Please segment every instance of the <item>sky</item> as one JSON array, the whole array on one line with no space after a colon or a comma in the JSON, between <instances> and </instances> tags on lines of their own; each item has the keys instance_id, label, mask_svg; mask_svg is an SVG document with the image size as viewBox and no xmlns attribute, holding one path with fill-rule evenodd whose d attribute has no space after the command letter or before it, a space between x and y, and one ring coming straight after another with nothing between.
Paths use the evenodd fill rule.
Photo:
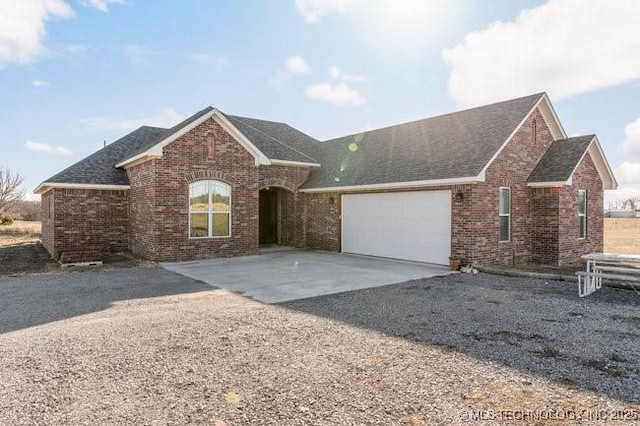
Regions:
<instances>
[{"instance_id":1,"label":"sky","mask_svg":"<svg viewBox=\"0 0 640 426\"><path fill-rule=\"evenodd\" d=\"M209 104L227 113L285 122L321 140L423 118L546 90L568 135L597 134L621 187L619 191L607 191L606 202L640 195L640 1L634 0L201 0L0 0L0 165L22 174L27 194L52 175L142 125L169 127Z\"/></svg>"}]
</instances>

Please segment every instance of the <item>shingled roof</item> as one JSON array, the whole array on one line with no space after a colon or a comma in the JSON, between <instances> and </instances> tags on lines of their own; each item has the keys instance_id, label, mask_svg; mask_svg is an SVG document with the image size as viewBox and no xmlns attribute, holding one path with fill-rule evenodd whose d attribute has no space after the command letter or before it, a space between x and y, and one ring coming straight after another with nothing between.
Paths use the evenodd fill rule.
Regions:
<instances>
[{"instance_id":1,"label":"shingled roof","mask_svg":"<svg viewBox=\"0 0 640 426\"><path fill-rule=\"evenodd\" d=\"M242 133L264 154L271 159L290 161L318 163L314 155L318 156L318 146L319 142L315 139L288 125L283 123L229 115L225 114L228 120Z\"/></svg>"},{"instance_id":2,"label":"shingled roof","mask_svg":"<svg viewBox=\"0 0 640 426\"><path fill-rule=\"evenodd\" d=\"M304 185L305 189L320 188L334 188L351 186L473 177L479 175L484 168L545 93L541 93L525 97L447 114L435 117L347 136L322 143L320 161L322 168L313 170L309 179Z\"/></svg>"},{"instance_id":3,"label":"shingled roof","mask_svg":"<svg viewBox=\"0 0 640 426\"><path fill-rule=\"evenodd\" d=\"M573 173L594 139L596 135L588 135L584 136L574 137L556 141L549 147L545 154L529 177L528 183L566 182L570 179Z\"/></svg>"},{"instance_id":4,"label":"shingled roof","mask_svg":"<svg viewBox=\"0 0 640 426\"><path fill-rule=\"evenodd\" d=\"M225 114L211 107L205 108L172 128L142 127L64 170L41 184L36 191L41 191L55 185L129 185L125 170L118 167L149 155L161 155L161 148L210 117L215 117L260 159L260 165L278 161L320 166L313 167L309 178L301 190L337 190L341 188L369 185L477 179L513 133L532 110L547 95L540 93L533 95L452 113L321 142L284 123L256 119ZM534 182L544 182L540 179L557 180L572 172L587 146L590 136L559 141L553 144L529 179ZM559 126L556 134L567 137Z\"/></svg>"}]
</instances>

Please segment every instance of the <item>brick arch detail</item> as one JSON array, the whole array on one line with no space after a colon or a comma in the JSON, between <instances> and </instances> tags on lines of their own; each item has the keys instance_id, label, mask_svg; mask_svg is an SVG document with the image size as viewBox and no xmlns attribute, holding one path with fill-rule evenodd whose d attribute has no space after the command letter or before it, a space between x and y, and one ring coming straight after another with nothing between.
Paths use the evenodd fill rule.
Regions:
<instances>
[{"instance_id":1,"label":"brick arch detail","mask_svg":"<svg viewBox=\"0 0 640 426\"><path fill-rule=\"evenodd\" d=\"M236 183L236 179L231 175L222 171L210 170L191 171L187 176L187 183L191 184L191 183L203 180L217 180L232 185Z\"/></svg>"},{"instance_id":2,"label":"brick arch detail","mask_svg":"<svg viewBox=\"0 0 640 426\"><path fill-rule=\"evenodd\" d=\"M266 178L260 180L259 185L259 189L263 189L267 187L277 187L282 188L291 192L296 192L298 186L294 184L287 179L283 178Z\"/></svg>"}]
</instances>

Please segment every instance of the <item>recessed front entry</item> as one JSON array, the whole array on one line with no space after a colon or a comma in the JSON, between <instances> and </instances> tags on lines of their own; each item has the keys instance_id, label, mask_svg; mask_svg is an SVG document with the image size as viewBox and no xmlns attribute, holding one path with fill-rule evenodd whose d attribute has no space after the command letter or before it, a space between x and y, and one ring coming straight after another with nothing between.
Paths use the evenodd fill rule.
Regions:
<instances>
[{"instance_id":1,"label":"recessed front entry","mask_svg":"<svg viewBox=\"0 0 640 426\"><path fill-rule=\"evenodd\" d=\"M259 244L262 245L277 244L277 191L264 189L259 192Z\"/></svg>"},{"instance_id":2,"label":"recessed front entry","mask_svg":"<svg viewBox=\"0 0 640 426\"><path fill-rule=\"evenodd\" d=\"M342 199L342 252L360 254L440 264L448 264L451 248L451 191L425 191L344 195Z\"/></svg>"}]
</instances>

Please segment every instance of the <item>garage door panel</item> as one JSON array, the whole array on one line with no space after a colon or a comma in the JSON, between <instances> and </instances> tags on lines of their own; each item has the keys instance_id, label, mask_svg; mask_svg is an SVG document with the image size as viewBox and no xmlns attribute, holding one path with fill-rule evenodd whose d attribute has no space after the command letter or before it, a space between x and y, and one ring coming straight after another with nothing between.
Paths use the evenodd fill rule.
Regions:
<instances>
[{"instance_id":1,"label":"garage door panel","mask_svg":"<svg viewBox=\"0 0 640 426\"><path fill-rule=\"evenodd\" d=\"M409 192L344 195L342 199L343 252L419 261L433 263L447 264L450 251L451 229L451 191L417 191Z\"/></svg>"}]
</instances>

